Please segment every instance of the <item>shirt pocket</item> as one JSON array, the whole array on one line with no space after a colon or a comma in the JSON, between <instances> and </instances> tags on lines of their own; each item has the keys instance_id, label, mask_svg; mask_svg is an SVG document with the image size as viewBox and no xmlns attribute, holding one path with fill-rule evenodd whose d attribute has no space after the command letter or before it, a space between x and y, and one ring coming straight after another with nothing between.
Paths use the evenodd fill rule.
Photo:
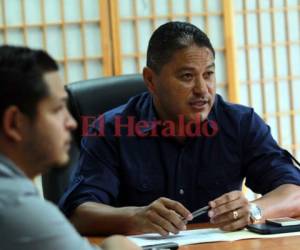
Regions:
<instances>
[{"instance_id":1,"label":"shirt pocket","mask_svg":"<svg viewBox=\"0 0 300 250\"><path fill-rule=\"evenodd\" d=\"M122 194L122 199L126 205L143 206L148 205L155 200L165 195L164 193L165 185L164 175L157 172L153 169L145 164L145 166L140 168L134 173L132 173L130 178L126 182L126 187L122 188L121 192Z\"/></svg>"},{"instance_id":2,"label":"shirt pocket","mask_svg":"<svg viewBox=\"0 0 300 250\"><path fill-rule=\"evenodd\" d=\"M201 169L198 173L197 178L197 191L208 201L215 199L224 194L235 190L239 190L241 188L242 178L240 178L238 173L234 172L239 170L238 169L239 166L234 166L230 165L223 164L225 165L219 165L218 168Z\"/></svg>"}]
</instances>

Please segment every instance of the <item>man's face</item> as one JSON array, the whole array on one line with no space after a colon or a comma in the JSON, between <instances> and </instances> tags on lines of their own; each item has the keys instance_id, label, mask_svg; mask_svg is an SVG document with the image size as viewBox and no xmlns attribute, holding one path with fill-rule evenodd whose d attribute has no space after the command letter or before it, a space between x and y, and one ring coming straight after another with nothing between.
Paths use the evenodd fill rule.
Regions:
<instances>
[{"instance_id":1,"label":"man's face","mask_svg":"<svg viewBox=\"0 0 300 250\"><path fill-rule=\"evenodd\" d=\"M163 66L159 74L153 73L153 87L152 91L154 99L154 103L158 113L162 119L167 119L176 120L179 115L183 115L186 121L194 120L200 116L201 120L206 119L213 105L215 97L215 67L213 54L210 49L193 45L187 48L179 50L175 53L169 62Z\"/></svg>"},{"instance_id":2,"label":"man's face","mask_svg":"<svg viewBox=\"0 0 300 250\"><path fill-rule=\"evenodd\" d=\"M49 88L49 96L40 101L37 107L37 115L28 127L30 133L26 140L28 149L28 154L31 154L37 165L48 167L54 165L62 165L68 162L69 158L68 152L70 148L71 138L71 130L75 129L77 125L75 121L67 109L66 105L67 95L64 89L64 87L57 71L44 74L44 78Z\"/></svg>"}]
</instances>

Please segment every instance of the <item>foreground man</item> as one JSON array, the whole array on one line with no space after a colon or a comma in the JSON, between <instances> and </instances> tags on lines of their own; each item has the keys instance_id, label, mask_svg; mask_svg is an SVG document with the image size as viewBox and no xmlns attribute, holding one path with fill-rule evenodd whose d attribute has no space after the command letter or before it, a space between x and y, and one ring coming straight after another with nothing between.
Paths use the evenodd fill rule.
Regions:
<instances>
[{"instance_id":1,"label":"foreground man","mask_svg":"<svg viewBox=\"0 0 300 250\"><path fill-rule=\"evenodd\" d=\"M220 95L216 95L215 64L215 52L206 34L193 25L185 22L169 22L159 27L150 38L147 54L147 66L143 71L143 76L149 92L134 97L126 104L104 114L105 126L103 130L96 121L90 132L91 136L83 139L81 147L81 155L75 178L69 189L61 200L62 209L80 231L86 233L108 232L113 233L134 233L157 232L166 236L169 232L176 233L185 229L184 219L191 220L191 212L206 205L210 206L209 214L193 221L209 221L224 230L235 230L269 217L300 216L300 174L285 151L280 148L271 136L269 128L255 112L250 108L225 102ZM241 191L242 182L245 178L247 186L257 193L262 193L263 197L250 203ZM133 116L135 120L135 136L130 135L129 120ZM104 131L106 136L98 136L99 131ZM185 123L185 130L181 129L182 119ZM122 124L120 137L120 127L119 120Z\"/></svg>"},{"instance_id":2,"label":"foreground man","mask_svg":"<svg viewBox=\"0 0 300 250\"><path fill-rule=\"evenodd\" d=\"M70 131L76 128L76 123L69 113L66 107L66 94L61 80L58 73L58 67L54 60L45 52L21 47L1 46L0 51L0 221L1 249L10 250L26 249L35 250L41 249L46 250L77 250L100 249L100 247L91 245L79 235L55 206L48 202L42 200L32 182L33 178L47 170L50 166L66 164L69 159L68 153L70 146L71 136ZM140 249L125 238L120 236L114 236L104 242L103 249L117 250L122 249Z\"/></svg>"}]
</instances>

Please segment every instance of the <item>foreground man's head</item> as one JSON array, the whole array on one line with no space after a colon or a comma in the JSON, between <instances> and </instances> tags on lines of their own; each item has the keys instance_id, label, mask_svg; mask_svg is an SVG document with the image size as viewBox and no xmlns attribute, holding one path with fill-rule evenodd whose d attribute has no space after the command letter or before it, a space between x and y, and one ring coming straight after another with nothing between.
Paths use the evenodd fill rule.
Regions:
<instances>
[{"instance_id":1,"label":"foreground man's head","mask_svg":"<svg viewBox=\"0 0 300 250\"><path fill-rule=\"evenodd\" d=\"M1 139L0 146L0 151L8 156L24 171L27 176L31 178L46 170L49 167L53 165L62 165L68 162L69 158L68 154L71 138L70 131L76 128L76 123L69 113L66 106L67 96L61 79L58 72L58 67L55 61L45 52L41 50L32 50L28 48L8 46L1 46L0 51L0 134Z\"/></svg>"}]
</instances>

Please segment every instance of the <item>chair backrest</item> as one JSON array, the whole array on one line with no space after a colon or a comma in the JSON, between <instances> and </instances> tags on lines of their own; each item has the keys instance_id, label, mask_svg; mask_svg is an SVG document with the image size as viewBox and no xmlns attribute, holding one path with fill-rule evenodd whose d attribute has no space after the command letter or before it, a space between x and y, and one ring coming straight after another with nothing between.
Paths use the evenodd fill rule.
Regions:
<instances>
[{"instance_id":1,"label":"chair backrest","mask_svg":"<svg viewBox=\"0 0 300 250\"><path fill-rule=\"evenodd\" d=\"M66 86L66 90L69 96L68 105L71 113L78 123L78 127L74 133L74 142L71 148L71 160L66 168L52 168L42 176L42 180L44 196L47 200L57 203L62 195L69 182L72 171L78 162L82 127L81 124L81 116L96 116L125 103L133 96L141 93L147 90L142 77L139 73L132 75L127 75L110 77L106 77L72 83Z\"/></svg>"}]
</instances>

